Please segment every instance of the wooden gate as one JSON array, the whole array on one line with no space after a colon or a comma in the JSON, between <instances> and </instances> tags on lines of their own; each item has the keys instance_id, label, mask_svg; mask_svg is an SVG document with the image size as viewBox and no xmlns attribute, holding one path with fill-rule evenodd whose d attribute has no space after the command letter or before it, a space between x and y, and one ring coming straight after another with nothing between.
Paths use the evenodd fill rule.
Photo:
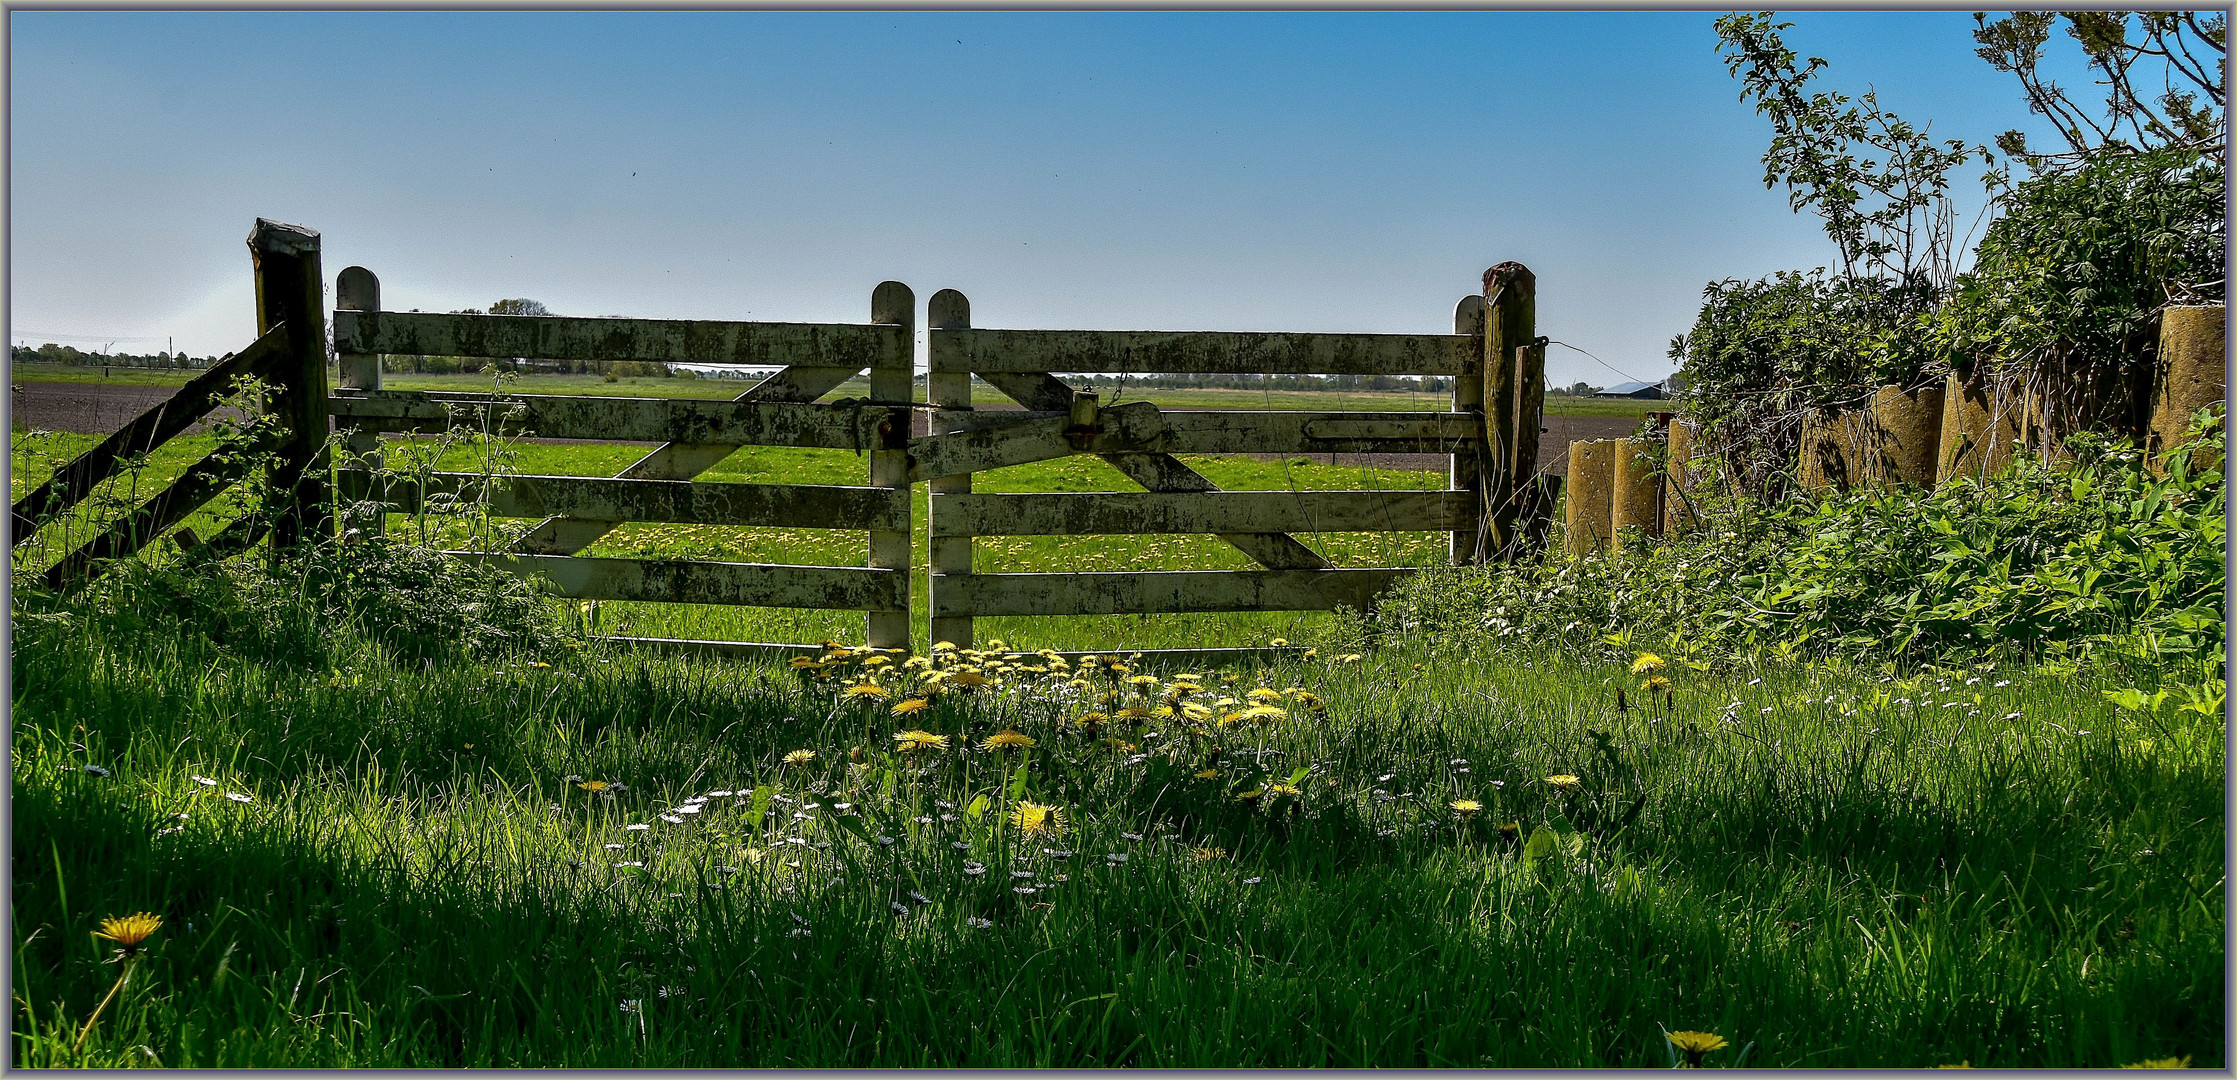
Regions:
<instances>
[{"instance_id":1,"label":"wooden gate","mask_svg":"<svg viewBox=\"0 0 2237 1080\"><path fill-rule=\"evenodd\" d=\"M497 427L545 438L660 442L660 446L609 480L569 476L436 473L411 489L375 485L369 470L343 474L342 488L408 512L438 493L485 499L492 516L540 519L511 552L452 552L550 581L561 595L583 599L864 610L872 648L909 647L911 531L906 455L914 334L914 294L897 281L876 288L868 324L810 324L407 313L380 310L377 278L356 266L339 274L333 325L343 384L328 400L337 428L354 428L353 442L370 450L372 431L441 431L468 414ZM732 401L615 397L399 392L380 389L380 354L607 362L714 363L782 366ZM576 554L625 521L865 531L868 546L866 567L584 557ZM866 486L704 483L693 478L748 445L848 449L867 455ZM623 639L619 640L723 652L804 651L813 645ZM871 373L867 400L818 400L866 369Z\"/></svg>"},{"instance_id":2,"label":"wooden gate","mask_svg":"<svg viewBox=\"0 0 2237 1080\"><path fill-rule=\"evenodd\" d=\"M1469 295L1456 308L1454 334L1432 335L1006 330L972 328L965 295L944 289L928 303L930 436L910 443L909 478L928 482L931 639L969 647L975 617L1304 610L1363 607L1412 568L1338 569L1293 534L1310 531L1447 531L1453 562L1472 562L1504 547L1512 530L1517 443L1527 441L1534 457L1541 376L1517 378L1533 353L1528 271L1490 283L1492 300ZM1061 380L1057 373L1387 374L1452 376L1456 390L1447 412L1167 411L1147 402L1109 405ZM976 536L1209 533L1258 562L1255 570L1092 573L977 573ZM1450 455L1450 487L1428 492L1226 492L1174 455L1236 453L1421 453ZM1144 491L974 494L975 473L1076 454L1097 454ZM973 409L970 386L974 375L1017 402L1026 411ZM1528 440L1514 438L1516 405L1527 398Z\"/></svg>"}]
</instances>

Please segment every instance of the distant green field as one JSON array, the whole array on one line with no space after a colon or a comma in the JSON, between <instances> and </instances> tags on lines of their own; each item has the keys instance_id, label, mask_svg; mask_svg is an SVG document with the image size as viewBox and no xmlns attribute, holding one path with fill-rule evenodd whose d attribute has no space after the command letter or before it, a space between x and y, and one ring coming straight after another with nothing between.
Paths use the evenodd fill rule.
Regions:
<instances>
[{"instance_id":1,"label":"distant green field","mask_svg":"<svg viewBox=\"0 0 2237 1080\"><path fill-rule=\"evenodd\" d=\"M1106 393L1105 405L1117 401L1149 401L1168 408L1395 411L1436 411L1449 407L1448 394L1425 392L1197 389L1150 389L1124 385ZM524 375L511 384L509 392L531 394L664 397L716 399L732 398L752 385L751 380L631 377L609 382L597 375ZM99 368L49 364L21 364L10 369L11 382L62 382L146 386L177 386L191 378L196 372L158 369L115 369L106 377ZM1624 399L1581 399L1555 395L1544 400L1548 416L1642 416L1659 403ZM458 392L489 391L494 379L485 375L389 374L384 380L385 389ZM1006 405L1015 403L993 387L974 381L973 401L978 405ZM867 380L855 379L828 394L829 399L867 396ZM920 381L914 396L923 401L925 391Z\"/></svg>"}]
</instances>

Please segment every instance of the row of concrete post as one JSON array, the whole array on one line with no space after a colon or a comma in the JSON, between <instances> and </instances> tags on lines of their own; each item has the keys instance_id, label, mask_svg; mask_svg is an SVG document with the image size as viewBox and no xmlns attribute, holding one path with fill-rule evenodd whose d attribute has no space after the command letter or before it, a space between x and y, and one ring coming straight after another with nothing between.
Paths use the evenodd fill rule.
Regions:
<instances>
[{"instance_id":1,"label":"row of concrete post","mask_svg":"<svg viewBox=\"0 0 2237 1080\"><path fill-rule=\"evenodd\" d=\"M1940 387L1881 387L1858 409L1820 411L1803 420L1797 478L1809 490L1904 482L1928 488L1957 477L1983 477L2003 469L2021 451L2055 456L2058 444L2048 423L2055 411L2044 394L1992 383L1977 372L1965 379L1953 372ZM1693 487L1701 470L1687 466L1696 459L1696 428L1677 414L1661 413L1653 436L1571 443L1566 484L1565 548L1573 556L1604 548L1625 528L1654 538L1691 520ZM2225 306L2170 307L2163 314L2157 370L2151 373L2149 422L2141 433L2147 452L2155 454L2181 439L2191 418L2202 408L2222 404L2225 394Z\"/></svg>"}]
</instances>

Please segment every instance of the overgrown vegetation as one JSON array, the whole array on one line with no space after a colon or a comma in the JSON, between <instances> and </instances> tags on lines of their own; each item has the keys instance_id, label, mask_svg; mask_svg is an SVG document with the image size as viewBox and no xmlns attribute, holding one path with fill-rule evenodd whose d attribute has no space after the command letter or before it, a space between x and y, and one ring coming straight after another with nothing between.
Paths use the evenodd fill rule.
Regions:
<instances>
[{"instance_id":1,"label":"overgrown vegetation","mask_svg":"<svg viewBox=\"0 0 2237 1080\"><path fill-rule=\"evenodd\" d=\"M1802 495L1766 502L1740 492L1703 504L1699 527L1651 544L1629 537L1620 556L1432 573L1407 582L1356 630L1369 643L1428 635L1459 651L1521 647L1610 656L1649 646L1717 665L1768 655L1797 660L1836 657L1897 663L1957 663L1976 656L2095 665L2149 680L2218 681L2225 642L2225 484L2219 465L2224 436L2218 423L2202 420L2190 441L2164 454L2162 477L2132 448L2085 434L2070 441L2072 456L2051 467L2025 461L1982 482L1959 478L1929 491L1908 486Z\"/></svg>"}]
</instances>

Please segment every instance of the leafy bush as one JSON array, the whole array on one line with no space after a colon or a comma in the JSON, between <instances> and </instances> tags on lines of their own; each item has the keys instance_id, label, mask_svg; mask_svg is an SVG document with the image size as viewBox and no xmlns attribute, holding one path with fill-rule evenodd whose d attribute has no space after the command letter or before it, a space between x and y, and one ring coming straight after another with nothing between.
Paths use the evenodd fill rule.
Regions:
<instances>
[{"instance_id":1,"label":"leafy bush","mask_svg":"<svg viewBox=\"0 0 2237 1080\"><path fill-rule=\"evenodd\" d=\"M1910 487L1794 497L1768 504L1743 497L1704 507L1701 528L1650 548L1633 537L1619 557L1432 573L1407 582L1355 628L1364 638L1425 634L1464 648L1476 643L1550 645L1617 658L1644 644L1707 661L1758 655L1936 662L1997 653L2170 664L2218 658L2225 637L2223 552L2226 497L2218 465L2223 433L2211 426L2162 456L2165 476L2155 475L2135 449L2088 435L2068 440L2072 458L2051 467L2024 461L1982 484L1959 479L1929 492Z\"/></svg>"}]
</instances>

